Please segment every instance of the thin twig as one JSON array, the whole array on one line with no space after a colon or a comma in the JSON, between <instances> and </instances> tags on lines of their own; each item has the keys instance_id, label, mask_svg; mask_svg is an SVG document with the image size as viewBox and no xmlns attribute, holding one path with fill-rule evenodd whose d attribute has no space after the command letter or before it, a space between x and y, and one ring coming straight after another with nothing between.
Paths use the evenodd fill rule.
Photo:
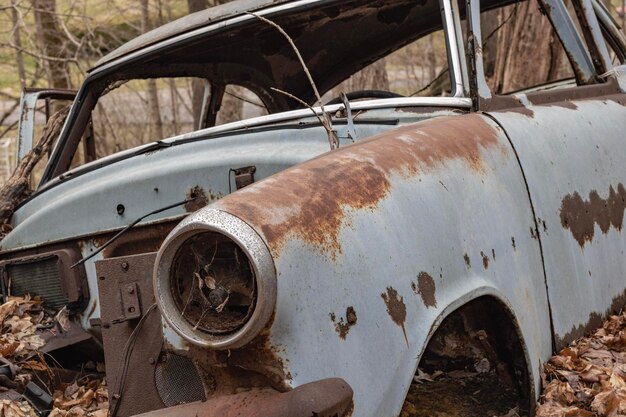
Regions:
<instances>
[{"instance_id":1,"label":"thin twig","mask_svg":"<svg viewBox=\"0 0 626 417\"><path fill-rule=\"evenodd\" d=\"M298 102L304 106L311 110L314 115L319 121L322 125L324 125L324 121L322 119L317 113L314 108L304 101L290 93L287 92L274 87L269 88L275 91L288 97Z\"/></svg>"},{"instance_id":2,"label":"thin twig","mask_svg":"<svg viewBox=\"0 0 626 417\"><path fill-rule=\"evenodd\" d=\"M289 35L276 23L264 17L254 13L247 12L247 14L251 15L277 29L285 38L289 43L292 49L295 53L312 88L323 115L323 119L322 123L325 128L326 129L331 150L339 147L339 144L337 136L332 126L332 120L329 114L325 112L321 97L311 74L295 43Z\"/></svg>"}]
</instances>

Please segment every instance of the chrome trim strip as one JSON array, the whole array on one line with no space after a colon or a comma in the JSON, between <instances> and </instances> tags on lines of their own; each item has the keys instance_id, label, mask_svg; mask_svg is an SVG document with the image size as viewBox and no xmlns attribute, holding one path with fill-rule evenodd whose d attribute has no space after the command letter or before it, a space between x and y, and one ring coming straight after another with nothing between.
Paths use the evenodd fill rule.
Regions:
<instances>
[{"instance_id":1,"label":"chrome trim strip","mask_svg":"<svg viewBox=\"0 0 626 417\"><path fill-rule=\"evenodd\" d=\"M314 117L313 112L309 109L300 109L290 111L256 117L209 128L162 140L161 142L170 143L183 139L188 139L243 129L247 129L272 124L297 120L309 117ZM470 98L460 97L405 97L401 98L383 99L351 102L350 105L352 111L358 111L390 108L411 107L447 107L454 108L471 109L472 103ZM335 105L324 106L324 110L331 114L343 108L343 104L333 104ZM317 115L321 115L322 112L320 107L312 107Z\"/></svg>"},{"instance_id":2,"label":"chrome trim strip","mask_svg":"<svg viewBox=\"0 0 626 417\"><path fill-rule=\"evenodd\" d=\"M450 72L451 80L452 97L464 97L466 89L464 80L456 26L456 20L458 17L458 4L456 10L453 5L453 0L440 0L445 37L447 46L448 62L452 69Z\"/></svg>"}]
</instances>

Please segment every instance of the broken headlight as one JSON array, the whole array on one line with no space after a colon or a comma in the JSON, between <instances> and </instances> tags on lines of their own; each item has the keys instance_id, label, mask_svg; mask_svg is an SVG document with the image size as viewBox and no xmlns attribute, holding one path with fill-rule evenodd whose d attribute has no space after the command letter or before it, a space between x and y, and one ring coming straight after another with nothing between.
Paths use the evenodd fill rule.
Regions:
<instances>
[{"instance_id":1,"label":"broken headlight","mask_svg":"<svg viewBox=\"0 0 626 417\"><path fill-rule=\"evenodd\" d=\"M156 297L163 316L170 326L184 338L195 344L220 349L240 347L254 338L267 323L274 309L276 289L274 266L267 247L253 229L241 220L227 213L208 208L193 214L178 225L166 239L159 251L155 267L154 284Z\"/></svg>"}]
</instances>

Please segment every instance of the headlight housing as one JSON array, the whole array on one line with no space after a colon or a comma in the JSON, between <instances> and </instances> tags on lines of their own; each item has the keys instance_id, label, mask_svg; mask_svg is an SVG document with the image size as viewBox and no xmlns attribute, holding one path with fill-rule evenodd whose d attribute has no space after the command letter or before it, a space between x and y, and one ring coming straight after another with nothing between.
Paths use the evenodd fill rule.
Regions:
<instances>
[{"instance_id":1,"label":"headlight housing","mask_svg":"<svg viewBox=\"0 0 626 417\"><path fill-rule=\"evenodd\" d=\"M258 234L247 224L231 214L208 207L189 216L176 227L165 240L157 255L154 273L154 287L156 300L164 318L171 328L188 341L197 345L217 349L227 349L241 347L254 338L268 323L276 304L276 277L273 261L268 249Z\"/></svg>"}]
</instances>

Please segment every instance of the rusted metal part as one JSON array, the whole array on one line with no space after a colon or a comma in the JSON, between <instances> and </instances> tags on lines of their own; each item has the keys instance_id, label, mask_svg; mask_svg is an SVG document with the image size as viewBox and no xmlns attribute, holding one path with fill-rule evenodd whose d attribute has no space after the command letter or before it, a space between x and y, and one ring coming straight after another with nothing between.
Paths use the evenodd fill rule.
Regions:
<instances>
[{"instance_id":1,"label":"rusted metal part","mask_svg":"<svg viewBox=\"0 0 626 417\"><path fill-rule=\"evenodd\" d=\"M479 116L468 116L460 118L441 118L439 123L424 122L416 126L408 126L397 129L392 136L382 135L364 140L359 147L344 148L324 158L314 159L261 182L254 188L241 190L237 199L222 199L215 207L228 211L234 209L247 221L257 224L263 224L262 231L268 242L271 251L276 255L289 237L296 236L310 243L333 259L343 252L338 236L341 227L350 224L350 212L356 210L375 210L379 201L387 196L391 185L390 176L397 175L411 177L438 168L450 160L460 159L470 169L480 173L483 168L480 153L481 149L500 146L493 131ZM337 166L351 167L351 175L345 175ZM328 198L327 190L333 190L335 198Z\"/></svg>"},{"instance_id":2,"label":"rusted metal part","mask_svg":"<svg viewBox=\"0 0 626 417\"><path fill-rule=\"evenodd\" d=\"M413 283L411 285L414 292L421 297L423 302L426 307L437 307L436 294L436 285L434 280L431 275L423 271L418 274L417 279L417 284Z\"/></svg>"},{"instance_id":3,"label":"rusted metal part","mask_svg":"<svg viewBox=\"0 0 626 417\"><path fill-rule=\"evenodd\" d=\"M215 200L217 196L208 196L202 187L196 185L189 190L186 194L188 201L184 206L187 212L194 212L207 205L210 200Z\"/></svg>"},{"instance_id":4,"label":"rusted metal part","mask_svg":"<svg viewBox=\"0 0 626 417\"><path fill-rule=\"evenodd\" d=\"M488 269L490 260L488 256L482 251L481 250L480 255L482 259L482 262L484 269Z\"/></svg>"},{"instance_id":5,"label":"rusted metal part","mask_svg":"<svg viewBox=\"0 0 626 417\"><path fill-rule=\"evenodd\" d=\"M250 166L246 167L235 169L233 171L235 177L235 181L236 189L238 190L244 187L253 183L254 181L254 174L256 171L256 166Z\"/></svg>"},{"instance_id":6,"label":"rusted metal part","mask_svg":"<svg viewBox=\"0 0 626 417\"><path fill-rule=\"evenodd\" d=\"M261 417L303 417L307 416L332 417L343 417L349 415L353 392L347 382L338 378L331 378L305 384L285 393L281 393L271 390L254 390L247 392L233 395L217 397L203 402L192 403L143 414L135 417L163 417L167 416L184 417L219 417L238 416Z\"/></svg>"},{"instance_id":7,"label":"rusted metal part","mask_svg":"<svg viewBox=\"0 0 626 417\"><path fill-rule=\"evenodd\" d=\"M483 100L490 99L492 95L486 81L484 72L483 51L482 47L483 43L480 21L480 3L476 0L467 0L466 5L466 11L468 26L467 47L470 72L469 81L470 89L469 93L473 100L475 109L480 109L480 104Z\"/></svg>"},{"instance_id":8,"label":"rusted metal part","mask_svg":"<svg viewBox=\"0 0 626 417\"><path fill-rule=\"evenodd\" d=\"M357 317L356 312L352 306L349 306L346 310L346 314L345 322L343 317L339 317L338 322L335 313L330 313L329 315L335 327L335 329L341 339L345 340L348 334L351 327L357 323Z\"/></svg>"},{"instance_id":9,"label":"rusted metal part","mask_svg":"<svg viewBox=\"0 0 626 417\"><path fill-rule=\"evenodd\" d=\"M600 26L593 7L592 0L577 0L572 2L574 7L587 45L597 72L600 76L613 66Z\"/></svg>"},{"instance_id":10,"label":"rusted metal part","mask_svg":"<svg viewBox=\"0 0 626 417\"><path fill-rule=\"evenodd\" d=\"M601 232L606 235L612 226L620 232L623 226L624 217L624 213L626 209L626 190L623 184L619 183L614 189L613 185L609 186L608 194L606 198L602 198L599 193L595 190L590 191L588 199L585 199L576 192L563 196L560 212L561 225L565 228L570 230L572 234L582 248L587 243L591 243L593 239L596 225L600 228Z\"/></svg>"},{"instance_id":11,"label":"rusted metal part","mask_svg":"<svg viewBox=\"0 0 626 417\"><path fill-rule=\"evenodd\" d=\"M471 261L467 253L466 252L463 256L465 264L466 264L467 268L471 268Z\"/></svg>"},{"instance_id":12,"label":"rusted metal part","mask_svg":"<svg viewBox=\"0 0 626 417\"><path fill-rule=\"evenodd\" d=\"M146 312L153 302L151 273L156 255L155 253L126 256L97 261L96 265L102 325L102 336L104 347L107 378L112 409L119 401L117 417L128 416L164 407L155 384L155 371L156 363L161 356L161 348L163 341L161 330L161 319L158 313L154 312L148 317L137 335L129 362L124 364L125 346L138 324L138 320L127 320L126 305L122 299L122 292L130 286L138 293L142 311ZM123 391L119 392L120 384L125 374Z\"/></svg>"},{"instance_id":13,"label":"rusted metal part","mask_svg":"<svg viewBox=\"0 0 626 417\"><path fill-rule=\"evenodd\" d=\"M48 354L60 349L62 349L76 344L93 340L94 336L83 329L79 324L72 320L68 320L68 328L61 328L57 325L54 332L46 331L41 332L40 336L45 341L45 345L41 348L41 352ZM102 354L100 353L95 353L92 358L96 358ZM90 353L88 348L83 350L89 351L86 356Z\"/></svg>"},{"instance_id":14,"label":"rusted metal part","mask_svg":"<svg viewBox=\"0 0 626 417\"><path fill-rule=\"evenodd\" d=\"M147 225L139 225L132 229L109 245L103 252L103 258L109 258L139 254L143 253L156 252L167 235L179 222L178 220L169 220L159 223ZM98 234L93 240L96 246L100 246L112 238L115 233L106 233L104 234Z\"/></svg>"},{"instance_id":15,"label":"rusted metal part","mask_svg":"<svg viewBox=\"0 0 626 417\"><path fill-rule=\"evenodd\" d=\"M401 327L405 341L408 347L408 341L405 324L406 316L406 306L404 302L403 297L398 294L397 290L392 287L387 287L387 292L380 295L385 303L387 312L394 323Z\"/></svg>"}]
</instances>

